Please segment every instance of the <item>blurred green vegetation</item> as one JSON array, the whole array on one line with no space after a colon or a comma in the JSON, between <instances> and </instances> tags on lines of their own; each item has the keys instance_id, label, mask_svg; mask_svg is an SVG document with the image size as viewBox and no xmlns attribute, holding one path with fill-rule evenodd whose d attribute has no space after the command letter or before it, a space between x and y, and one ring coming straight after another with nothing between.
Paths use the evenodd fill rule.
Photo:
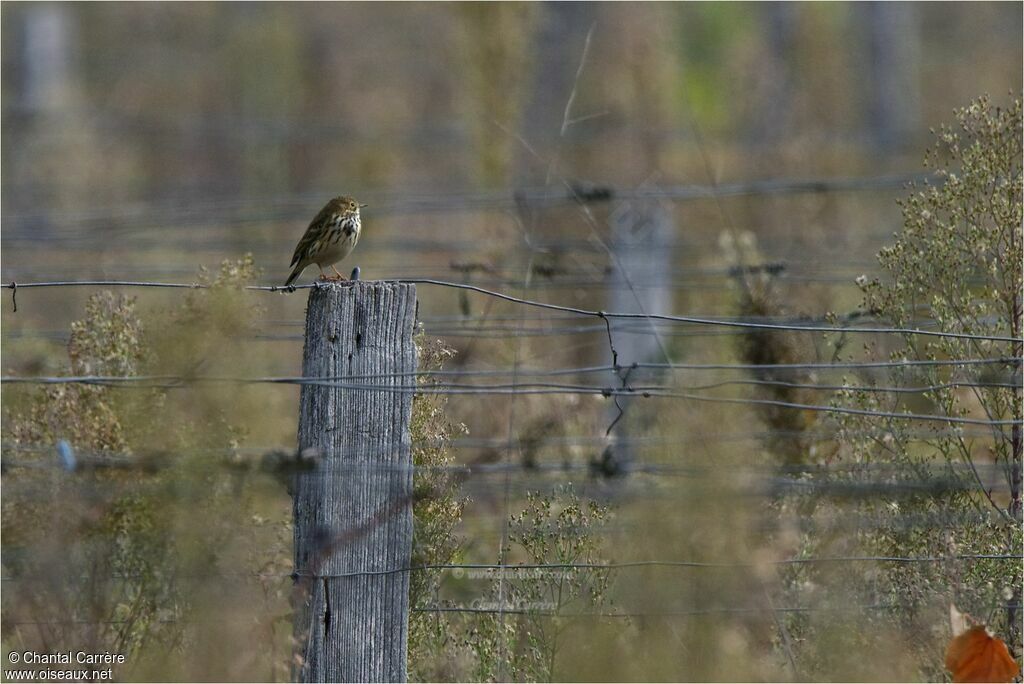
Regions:
<instances>
[{"instance_id":1,"label":"blurred green vegetation","mask_svg":"<svg viewBox=\"0 0 1024 684\"><path fill-rule=\"evenodd\" d=\"M878 255L886 278L861 279L865 309L903 327L924 309L942 331L1019 338L1022 331L1021 270L1024 259L1024 214L1021 150L1024 146L1024 125L1020 98L1001 108L984 96L955 112L955 125L940 127L925 161L944 182L919 189L902 202L905 229ZM841 458L857 463L903 465L909 474L937 467L952 481L969 484L961 491L907 497L899 502L864 501L859 508L893 515L893 524L861 539L865 549L882 556L912 552L919 555L996 554L1024 555L1021 522L1022 435L1020 425L993 430L985 437L965 437L962 429L914 443L908 436L907 426L891 420L846 416L843 421ZM896 567L872 580L874 593L907 602L912 607L894 616L895 623L913 637L907 650L919 654L924 679L942 678L940 665L928 662L927 655L941 649L948 635L933 626L949 603L976 618L1019 650L1022 566L995 562L974 562ZM1020 421L1021 397L1019 368L1007 363L981 373L979 388L955 384L968 380L961 368L896 369L887 380L894 386L935 386L907 407L951 416ZM884 359L1022 358L1021 343L951 338L922 339L909 335L889 350L871 348L872 357ZM981 512L984 522L975 526L902 530L895 523L899 516L914 512L947 515ZM874 411L888 409L877 394L846 389L836 403ZM884 439L857 437L867 426L881 429ZM1001 479L1007 487L992 486Z\"/></svg>"},{"instance_id":2,"label":"blurred green vegetation","mask_svg":"<svg viewBox=\"0 0 1024 684\"><path fill-rule=\"evenodd\" d=\"M290 564L290 536L283 537L287 497L270 477L245 478L243 442L255 405L265 406L252 388L122 388L100 385L59 385L13 396L5 390L4 450L22 462L14 473L5 474L3 503L4 571L12 588L3 592L4 649L28 642L53 650L84 647L126 655L130 665L118 675L134 680L165 676L233 678L241 671L271 673L282 666L288 635L277 631L287 596L279 582L264 588L253 573ZM231 340L259 314L241 288L258 276L250 257L236 262L225 261L218 273L199 277L209 288L190 292L177 307L159 313L139 314L135 299L100 291L89 299L84 318L71 324L67 371L79 375L193 375L212 372L239 358ZM213 654L235 643L239 648L255 635L267 648L252 663L222 658L212 671ZM57 440L65 440L77 454L75 473L52 467ZM254 622L243 617L250 607L259 605L260 617ZM240 566L250 570L239 583L228 583ZM179 658L182 648L197 654L197 660Z\"/></svg>"}]
</instances>

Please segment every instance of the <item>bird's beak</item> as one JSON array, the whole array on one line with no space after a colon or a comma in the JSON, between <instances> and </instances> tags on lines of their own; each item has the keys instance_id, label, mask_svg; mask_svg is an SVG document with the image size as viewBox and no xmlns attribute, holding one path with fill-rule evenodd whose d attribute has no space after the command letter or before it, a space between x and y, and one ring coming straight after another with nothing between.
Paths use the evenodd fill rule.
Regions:
<instances>
[{"instance_id":1,"label":"bird's beak","mask_svg":"<svg viewBox=\"0 0 1024 684\"><path fill-rule=\"evenodd\" d=\"M368 206L367 204L360 204L359 206L360 208L364 208Z\"/></svg>"}]
</instances>

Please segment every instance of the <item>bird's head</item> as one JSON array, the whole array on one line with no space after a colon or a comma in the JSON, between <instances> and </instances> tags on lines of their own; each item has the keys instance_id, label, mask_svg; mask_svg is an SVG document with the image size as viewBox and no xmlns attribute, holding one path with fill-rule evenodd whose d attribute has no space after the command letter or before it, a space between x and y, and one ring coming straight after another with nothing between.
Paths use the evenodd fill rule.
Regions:
<instances>
[{"instance_id":1,"label":"bird's head","mask_svg":"<svg viewBox=\"0 0 1024 684\"><path fill-rule=\"evenodd\" d=\"M358 215L361 208L368 206L360 203L352 197L348 196L339 196L333 200L338 210L345 212L350 212Z\"/></svg>"}]
</instances>

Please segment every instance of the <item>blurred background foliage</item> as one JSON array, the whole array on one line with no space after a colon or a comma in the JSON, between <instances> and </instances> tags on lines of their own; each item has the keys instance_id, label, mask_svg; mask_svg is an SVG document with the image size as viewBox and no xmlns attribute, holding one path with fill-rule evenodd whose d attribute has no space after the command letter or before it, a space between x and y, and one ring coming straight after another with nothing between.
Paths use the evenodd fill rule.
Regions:
<instances>
[{"instance_id":1,"label":"blurred background foliage","mask_svg":"<svg viewBox=\"0 0 1024 684\"><path fill-rule=\"evenodd\" d=\"M741 194L713 198L706 187L766 179L884 178L934 171L920 164L939 124L960 125L954 110L990 93L975 131L1000 120L1007 137L992 147L1012 178L1008 212L973 219L999 239L995 262L1020 253L1020 117L1021 3L4 3L0 6L2 281L105 279L208 283L211 291L139 290L126 297L89 288L22 289L2 310L3 375L292 376L301 369L303 294L245 293L239 285L283 283L294 244L327 198L348 193L367 203L361 245L342 268L360 265L364 279L434 276L578 307L806 322L907 315L906 323L1020 336L1019 313L960 321L942 301L900 290L900 280L940 266L961 295L987 302L1013 301L1020 271L987 273L878 252L931 234L916 192L889 181L860 191ZM892 484L922 482L921 463L963 483L963 466L1004 467L1013 463L1012 445L992 432L831 420L820 412L681 400L623 401L623 420L608 398L574 395L421 397L413 415L417 462L563 466L460 480L420 475L416 486L435 495L417 506L416 560L439 563L535 562L571 550L591 562L698 561L716 567L644 567L496 579L493 573L423 572L412 591L420 607L493 605L496 591L547 611L559 581L579 592L569 611L552 616L422 612L410 626L410 672L418 679L940 679L949 602L992 624L1019 660L1020 566L1014 563L774 565L791 557L1020 553L1019 515L1003 490L904 495ZM3 649L91 648L129 653L124 678L270 680L290 677L290 499L272 455L294 448L298 389L291 385L185 384L128 389L97 386L3 387ZM420 286L420 366L453 370L564 368L611 363L605 324L533 311L452 290ZM903 337L856 338L799 333L617 324L613 334L621 362L749 364L1020 354L1004 345L916 349ZM687 387L726 379L841 385L842 375L805 369L718 375L688 371L632 378ZM747 385L720 388L714 396L877 408L873 395ZM985 412L971 397L942 392L895 404L900 410ZM770 483L820 465L836 490L779 493ZM994 418L1020 417L1020 396L999 388L984 391ZM104 467L52 470L60 439ZM885 385L949 378L861 372L852 382ZM686 470L685 477L620 472L632 462ZM567 186L588 202L530 202L539 189L571 199ZM975 182L1008 177L978 162ZM594 382L618 386L622 378L610 373ZM877 466L897 469L880 484Z\"/></svg>"}]
</instances>

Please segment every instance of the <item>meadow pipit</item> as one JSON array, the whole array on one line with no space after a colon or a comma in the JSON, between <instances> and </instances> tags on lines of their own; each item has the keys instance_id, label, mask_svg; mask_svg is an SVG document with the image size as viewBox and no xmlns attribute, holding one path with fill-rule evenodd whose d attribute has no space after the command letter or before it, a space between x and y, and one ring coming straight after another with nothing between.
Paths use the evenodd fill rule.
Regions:
<instances>
[{"instance_id":1,"label":"meadow pipit","mask_svg":"<svg viewBox=\"0 0 1024 684\"><path fill-rule=\"evenodd\" d=\"M323 271L323 266L330 266L336 275L335 279L345 279L333 265L346 257L355 246L359 238L361 230L360 208L367 206L346 195L331 199L312 221L297 246L291 262L293 269L285 284L290 285L309 264L317 264L323 279L330 279Z\"/></svg>"}]
</instances>

